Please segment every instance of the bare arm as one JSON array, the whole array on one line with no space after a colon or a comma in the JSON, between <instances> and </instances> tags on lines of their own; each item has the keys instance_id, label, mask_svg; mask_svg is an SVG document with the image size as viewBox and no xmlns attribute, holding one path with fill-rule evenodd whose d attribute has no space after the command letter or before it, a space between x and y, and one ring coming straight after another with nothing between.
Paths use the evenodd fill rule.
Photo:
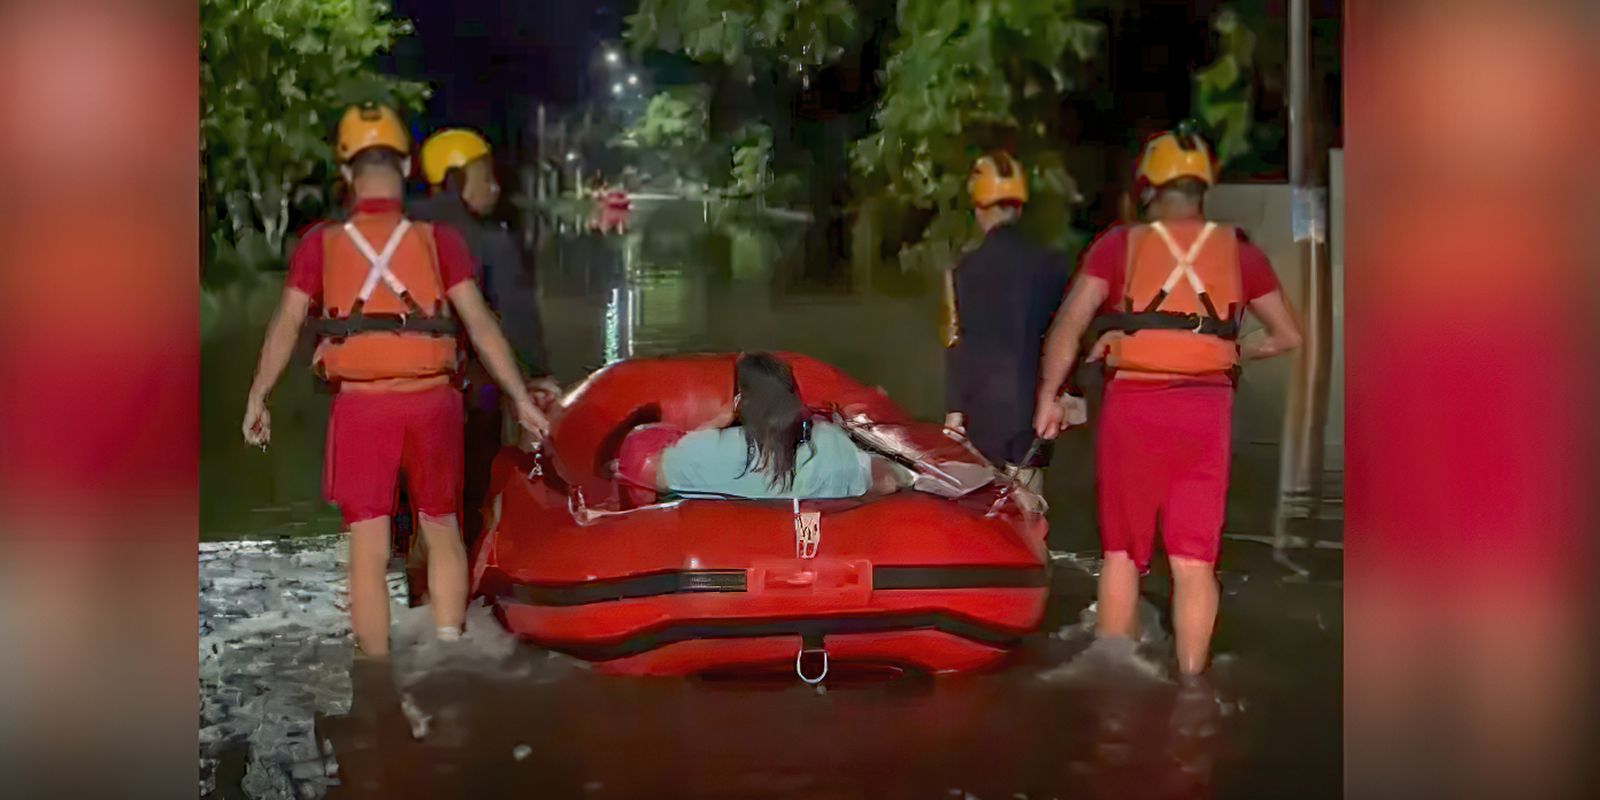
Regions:
<instances>
[{"instance_id":1,"label":"bare arm","mask_svg":"<svg viewBox=\"0 0 1600 800\"><path fill-rule=\"evenodd\" d=\"M1080 342L1099 308L1109 294L1109 284L1103 279L1081 274L1074 282L1046 336L1043 351L1038 390L1038 405L1055 402L1077 358Z\"/></svg>"},{"instance_id":2,"label":"bare arm","mask_svg":"<svg viewBox=\"0 0 1600 800\"><path fill-rule=\"evenodd\" d=\"M1267 335L1257 340L1241 343L1240 354L1242 360L1254 360L1273 357L1293 350L1302 344L1302 336L1293 314L1280 290L1275 290L1248 303L1248 310L1262 321Z\"/></svg>"},{"instance_id":3,"label":"bare arm","mask_svg":"<svg viewBox=\"0 0 1600 800\"><path fill-rule=\"evenodd\" d=\"M291 357L301 328L308 313L311 301L310 296L298 288L286 287L268 325L249 395L251 399L264 401L279 380Z\"/></svg>"},{"instance_id":4,"label":"bare arm","mask_svg":"<svg viewBox=\"0 0 1600 800\"><path fill-rule=\"evenodd\" d=\"M509 397L519 405L529 402L527 388L509 345L474 281L463 280L447 291L447 296L463 324L480 359L491 375Z\"/></svg>"}]
</instances>

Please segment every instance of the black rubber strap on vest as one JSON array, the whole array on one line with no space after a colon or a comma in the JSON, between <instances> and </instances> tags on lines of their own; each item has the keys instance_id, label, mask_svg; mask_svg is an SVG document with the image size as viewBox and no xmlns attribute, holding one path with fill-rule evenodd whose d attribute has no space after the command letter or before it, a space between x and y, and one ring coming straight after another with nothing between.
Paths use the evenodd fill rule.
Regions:
<instances>
[{"instance_id":1,"label":"black rubber strap on vest","mask_svg":"<svg viewBox=\"0 0 1600 800\"><path fill-rule=\"evenodd\" d=\"M314 320L313 329L317 335L328 338L346 338L356 334L377 332L418 334L445 337L454 337L460 333L459 321L452 317L424 315L369 314L357 313L346 317L327 317Z\"/></svg>"},{"instance_id":2,"label":"black rubber strap on vest","mask_svg":"<svg viewBox=\"0 0 1600 800\"><path fill-rule=\"evenodd\" d=\"M1121 312L1101 315L1095 319L1091 327L1092 336L1097 337L1109 331L1135 332L1141 330L1177 330L1190 331L1231 341L1237 339L1240 325L1234 320L1222 320L1206 315L1156 311L1144 312Z\"/></svg>"},{"instance_id":3,"label":"black rubber strap on vest","mask_svg":"<svg viewBox=\"0 0 1600 800\"><path fill-rule=\"evenodd\" d=\"M1198 294L1198 298L1209 316L1215 319L1221 320L1222 316L1217 310L1208 294L1203 291ZM1162 304L1169 296L1165 290L1160 290L1145 308L1144 313L1158 312ZM1131 309L1131 299L1128 304Z\"/></svg>"}]
</instances>

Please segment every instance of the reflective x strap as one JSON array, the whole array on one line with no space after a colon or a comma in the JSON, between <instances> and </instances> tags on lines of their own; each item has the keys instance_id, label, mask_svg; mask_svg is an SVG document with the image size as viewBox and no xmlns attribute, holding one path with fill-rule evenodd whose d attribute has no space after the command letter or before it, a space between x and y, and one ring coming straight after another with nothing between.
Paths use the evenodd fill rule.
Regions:
<instances>
[{"instance_id":1,"label":"reflective x strap","mask_svg":"<svg viewBox=\"0 0 1600 800\"><path fill-rule=\"evenodd\" d=\"M1150 226L1160 237L1177 263L1160 290L1162 295L1170 294L1180 277L1184 277L1197 296L1206 293L1206 288L1194 271L1192 266L1210 235L1217 227L1216 223L1208 221L1186 254L1182 252L1163 224L1157 221Z\"/></svg>"},{"instance_id":2,"label":"reflective x strap","mask_svg":"<svg viewBox=\"0 0 1600 800\"><path fill-rule=\"evenodd\" d=\"M396 296L404 297L408 290L390 270L388 265L403 238L410 228L410 221L403 218L390 235L381 253L375 252L372 247L353 224L348 221L343 227L344 231L371 266L357 299L363 303L369 299L378 282L381 278Z\"/></svg>"}]
</instances>

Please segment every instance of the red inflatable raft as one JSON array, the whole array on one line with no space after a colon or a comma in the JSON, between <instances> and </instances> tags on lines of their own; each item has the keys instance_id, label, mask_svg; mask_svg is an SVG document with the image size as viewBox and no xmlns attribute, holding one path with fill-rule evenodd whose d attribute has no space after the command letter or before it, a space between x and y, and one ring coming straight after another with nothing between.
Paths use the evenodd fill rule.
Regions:
<instances>
[{"instance_id":1,"label":"red inflatable raft","mask_svg":"<svg viewBox=\"0 0 1600 800\"><path fill-rule=\"evenodd\" d=\"M594 662L604 673L665 675L792 669L817 682L832 664L945 672L992 666L1042 618L1048 585L1043 508L1038 499L1002 476L966 443L935 424L916 422L882 394L813 359L786 354L807 406L844 426L860 442L911 467L940 493L910 489L872 499L812 501L665 498L634 507L612 473L621 440L636 426L659 421L691 428L711 419L732 400L733 354L632 360L600 370L562 401L548 444L537 454L506 448L496 462L486 529L473 554L473 591L490 598L507 628L523 639Z\"/></svg>"}]
</instances>

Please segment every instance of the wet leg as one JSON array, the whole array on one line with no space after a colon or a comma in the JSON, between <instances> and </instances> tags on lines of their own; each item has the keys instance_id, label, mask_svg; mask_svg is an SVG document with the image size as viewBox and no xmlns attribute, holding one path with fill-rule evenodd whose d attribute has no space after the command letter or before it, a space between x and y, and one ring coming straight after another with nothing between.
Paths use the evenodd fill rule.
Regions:
<instances>
[{"instance_id":1,"label":"wet leg","mask_svg":"<svg viewBox=\"0 0 1600 800\"><path fill-rule=\"evenodd\" d=\"M1173 609L1177 659L1180 672L1186 676L1198 675L1205 671L1209 658L1210 643L1215 623L1219 599L1219 591L1214 565L1207 561L1173 556L1169 559L1173 583Z\"/></svg>"},{"instance_id":2,"label":"wet leg","mask_svg":"<svg viewBox=\"0 0 1600 800\"><path fill-rule=\"evenodd\" d=\"M459 630L464 622L467 593L468 567L466 553L456 515L452 514L440 516L419 514L420 524L428 555L428 583L431 609L435 624L440 629Z\"/></svg>"},{"instance_id":3,"label":"wet leg","mask_svg":"<svg viewBox=\"0 0 1600 800\"><path fill-rule=\"evenodd\" d=\"M358 647L365 655L377 657L386 656L389 651L389 595L386 576L390 555L390 517L383 516L351 523L348 571L349 598L352 630Z\"/></svg>"},{"instance_id":4,"label":"wet leg","mask_svg":"<svg viewBox=\"0 0 1600 800\"><path fill-rule=\"evenodd\" d=\"M1096 616L1096 636L1134 638L1138 635L1138 610L1140 571L1127 552L1106 552L1102 563L1098 581Z\"/></svg>"}]
</instances>

